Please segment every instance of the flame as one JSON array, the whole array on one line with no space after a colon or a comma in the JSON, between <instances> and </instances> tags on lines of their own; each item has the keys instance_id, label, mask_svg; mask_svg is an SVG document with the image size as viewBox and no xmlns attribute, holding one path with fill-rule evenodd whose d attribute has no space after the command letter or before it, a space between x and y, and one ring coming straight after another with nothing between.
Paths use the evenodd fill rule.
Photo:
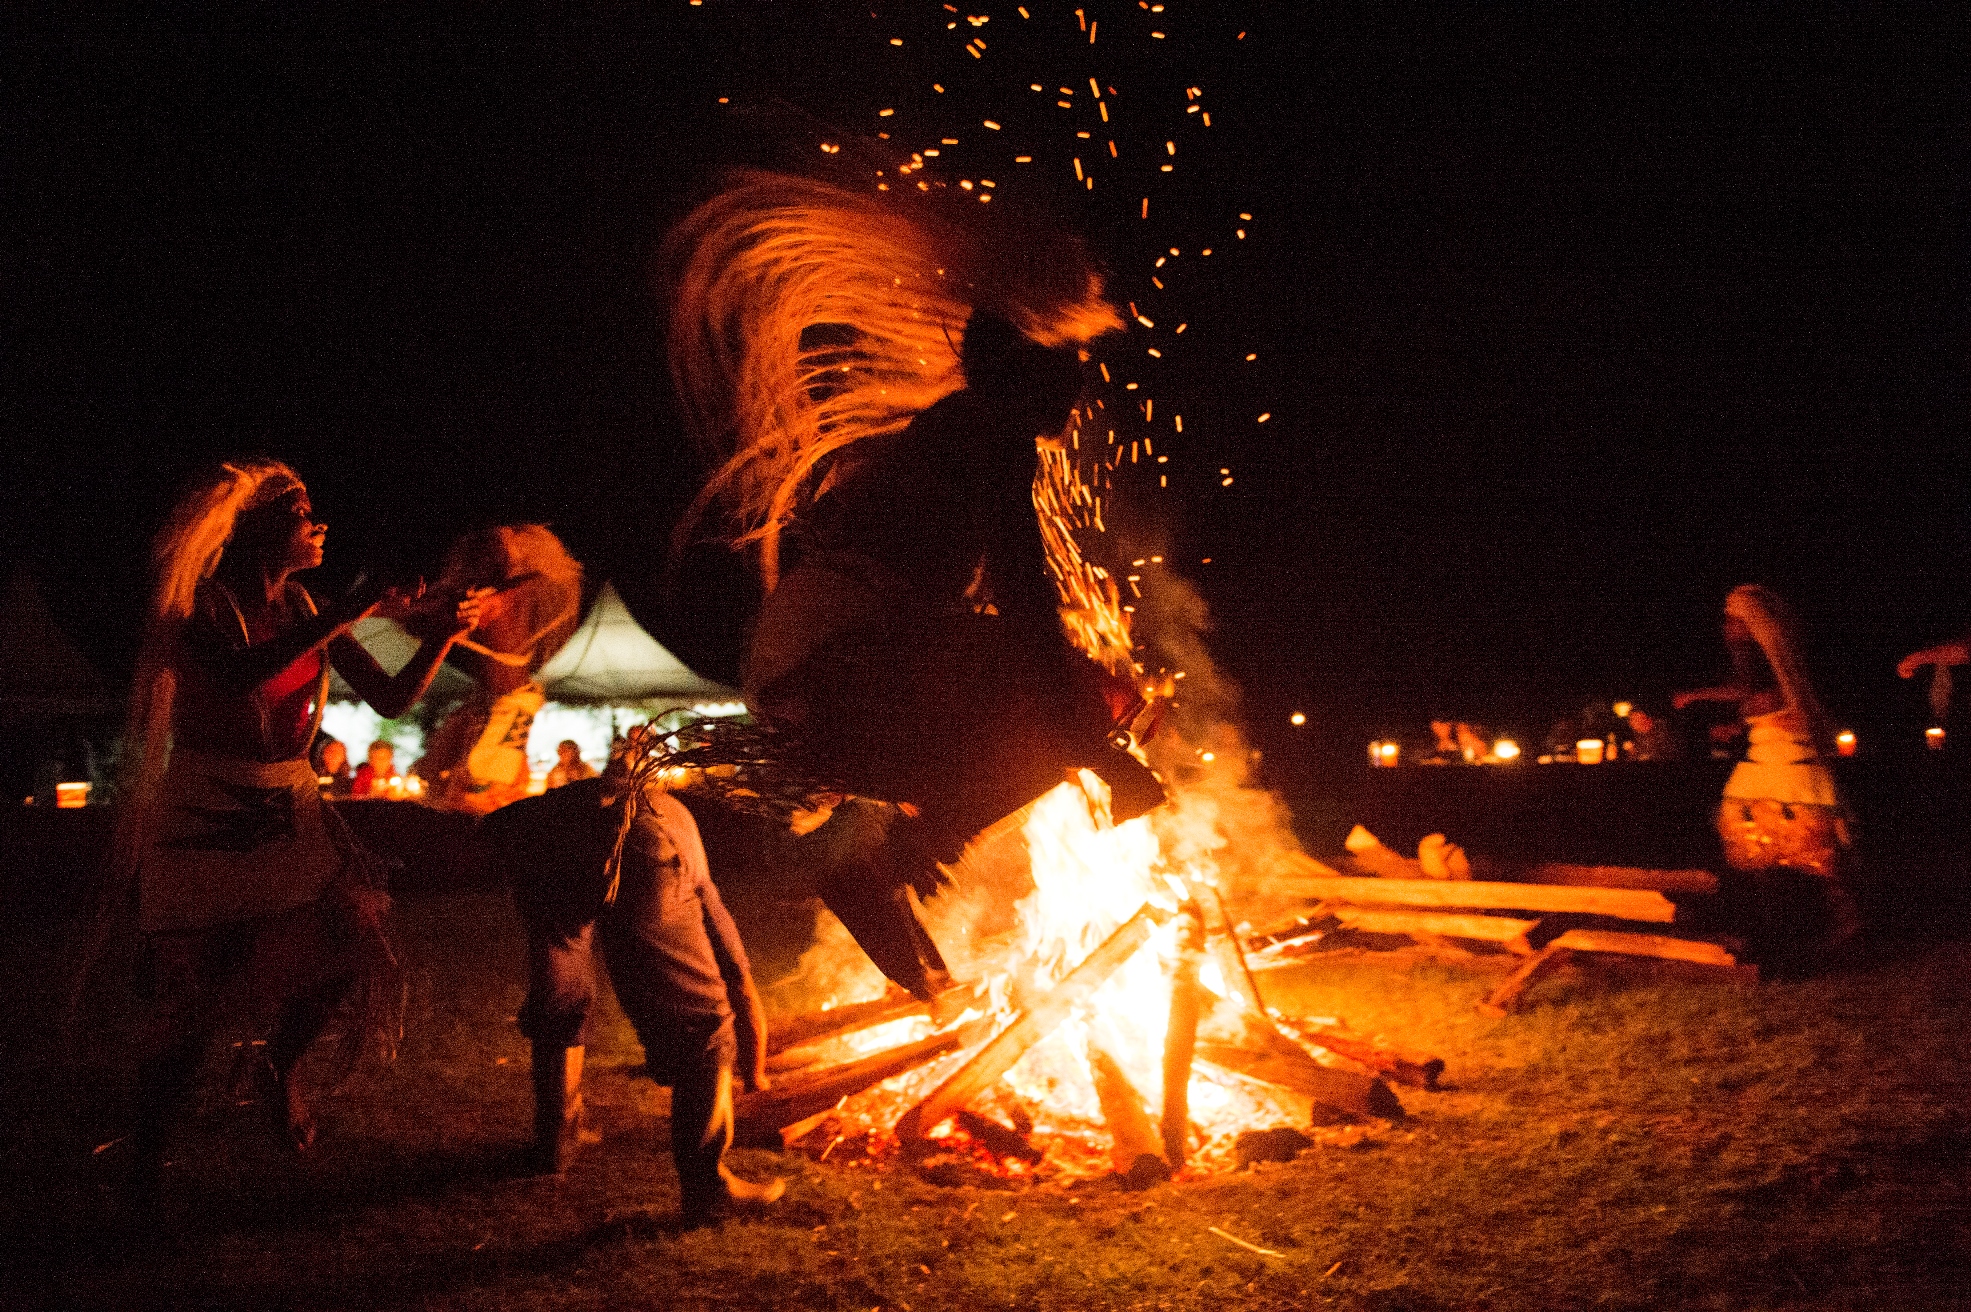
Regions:
<instances>
[{"instance_id":1,"label":"flame","mask_svg":"<svg viewBox=\"0 0 1971 1312\"><path fill-rule=\"evenodd\" d=\"M1117 826L1110 822L1107 787L1085 770L1077 784L1063 783L1023 812L1016 832L1026 849L1032 886L1016 901L1012 927L973 947L966 973L987 987L987 1010L998 1029L1073 969L1146 902L1173 912L1216 886L1218 871L1209 854L1224 847L1215 805L1179 805ZM1163 1054L1182 918L1173 916L1066 1021L1030 1049L971 1109L1008 1124L1030 1123L1029 1139L1044 1155L1039 1165L992 1157L952 1121L931 1130L937 1149L970 1156L978 1167L1003 1175L1081 1178L1112 1170L1112 1137L1089 1056L1097 1048L1113 1057L1153 1123L1161 1118ZM1205 1171L1230 1167L1234 1137L1243 1129L1306 1120L1307 1107L1298 1095L1198 1061L1188 1087L1193 1167ZM896 1119L963 1064L970 1049L945 1056L851 1098L838 1111L838 1135L883 1140ZM826 1052L843 1061L932 1033L930 1021L915 1016L830 1042ZM960 891L950 904L926 908L942 938L968 941L957 932L997 890ZM1199 973L1211 1004L1234 1009L1233 992L1212 960ZM871 1152L893 1150L894 1142L870 1143Z\"/></svg>"}]
</instances>

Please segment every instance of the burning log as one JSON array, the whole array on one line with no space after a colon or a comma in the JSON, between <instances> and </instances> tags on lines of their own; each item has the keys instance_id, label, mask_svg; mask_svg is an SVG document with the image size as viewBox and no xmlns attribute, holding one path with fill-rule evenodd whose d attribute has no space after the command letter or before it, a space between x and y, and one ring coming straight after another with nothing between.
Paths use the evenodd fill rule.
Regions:
<instances>
[{"instance_id":1,"label":"burning log","mask_svg":"<svg viewBox=\"0 0 1971 1312\"><path fill-rule=\"evenodd\" d=\"M1157 1133L1145 1109L1142 1097L1114 1057L1092 1041L1086 1051L1095 1087L1112 1140L1112 1161L1115 1172L1139 1188L1169 1178L1173 1170L1162 1153Z\"/></svg>"},{"instance_id":2,"label":"burning log","mask_svg":"<svg viewBox=\"0 0 1971 1312\"><path fill-rule=\"evenodd\" d=\"M766 1090L738 1095L734 1100L735 1141L746 1146L783 1147L780 1131L830 1108L847 1096L914 1068L946 1052L980 1040L989 1026L984 1020L898 1046L808 1077L785 1080Z\"/></svg>"},{"instance_id":3,"label":"burning log","mask_svg":"<svg viewBox=\"0 0 1971 1312\"><path fill-rule=\"evenodd\" d=\"M1280 1022L1306 1041L1378 1072L1405 1085L1434 1090L1445 1066L1443 1059L1434 1056L1395 1049L1337 1025L1288 1017Z\"/></svg>"},{"instance_id":4,"label":"burning log","mask_svg":"<svg viewBox=\"0 0 1971 1312\"><path fill-rule=\"evenodd\" d=\"M1667 892L1716 894L1719 884L1717 876L1709 871L1696 869L1668 870L1614 866L1589 866L1559 863L1542 863L1533 866L1518 876L1528 882L1553 885L1645 889Z\"/></svg>"},{"instance_id":5,"label":"burning log","mask_svg":"<svg viewBox=\"0 0 1971 1312\"><path fill-rule=\"evenodd\" d=\"M1517 955L1530 955L1534 950L1525 936L1538 925L1538 921L1478 914L1417 911L1372 907L1344 907L1335 909L1335 915L1346 928L1370 933L1406 935L1425 938L1448 937L1493 942Z\"/></svg>"},{"instance_id":6,"label":"burning log","mask_svg":"<svg viewBox=\"0 0 1971 1312\"><path fill-rule=\"evenodd\" d=\"M1202 1043L1198 1045L1198 1057L1218 1066L1302 1093L1313 1101L1316 1124L1327 1120L1402 1119L1405 1114L1401 1103L1380 1077L1327 1068L1286 1039L1276 1035L1279 1041L1259 1050L1224 1044Z\"/></svg>"},{"instance_id":7,"label":"burning log","mask_svg":"<svg viewBox=\"0 0 1971 1312\"><path fill-rule=\"evenodd\" d=\"M1003 1075L1034 1044L1052 1032L1068 1015L1143 946L1154 926L1169 915L1147 903L1059 983L983 1046L969 1061L899 1120L895 1132L904 1141L924 1138L929 1131Z\"/></svg>"},{"instance_id":8,"label":"burning log","mask_svg":"<svg viewBox=\"0 0 1971 1312\"><path fill-rule=\"evenodd\" d=\"M768 1042L768 1053L772 1055L822 1040L841 1036L914 1014L923 1014L926 1006L892 983L880 998L793 1017L772 1024Z\"/></svg>"},{"instance_id":9,"label":"burning log","mask_svg":"<svg viewBox=\"0 0 1971 1312\"><path fill-rule=\"evenodd\" d=\"M1190 1125L1188 1106L1188 1091L1204 997L1199 981L1199 945L1194 937L1184 945L1171 979L1172 987L1163 1061L1162 1141L1164 1158L1172 1171L1180 1169L1186 1160ZM1201 935L1202 926L1194 919L1192 924Z\"/></svg>"}]
</instances>

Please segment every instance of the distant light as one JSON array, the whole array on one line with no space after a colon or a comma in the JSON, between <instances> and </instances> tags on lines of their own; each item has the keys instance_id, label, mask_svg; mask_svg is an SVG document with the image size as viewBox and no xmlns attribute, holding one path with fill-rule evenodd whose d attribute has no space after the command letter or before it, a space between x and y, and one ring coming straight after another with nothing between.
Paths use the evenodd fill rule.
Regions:
<instances>
[{"instance_id":1,"label":"distant light","mask_svg":"<svg viewBox=\"0 0 1971 1312\"><path fill-rule=\"evenodd\" d=\"M1835 740L1838 753L1843 756L1852 756L1856 753L1857 741L1856 736L1853 731L1844 729L1836 735Z\"/></svg>"},{"instance_id":2,"label":"distant light","mask_svg":"<svg viewBox=\"0 0 1971 1312\"><path fill-rule=\"evenodd\" d=\"M1295 726L1303 726L1306 722L1306 717L1304 713L1296 711L1289 716L1290 723Z\"/></svg>"},{"instance_id":3,"label":"distant light","mask_svg":"<svg viewBox=\"0 0 1971 1312\"><path fill-rule=\"evenodd\" d=\"M1931 750L1941 750L1944 745L1946 733L1945 728L1933 726L1925 730L1926 741Z\"/></svg>"},{"instance_id":4,"label":"distant light","mask_svg":"<svg viewBox=\"0 0 1971 1312\"><path fill-rule=\"evenodd\" d=\"M1606 744L1599 738L1584 738L1576 742L1576 752L1577 762L1585 765L1598 764L1602 762Z\"/></svg>"},{"instance_id":5,"label":"distant light","mask_svg":"<svg viewBox=\"0 0 1971 1312\"><path fill-rule=\"evenodd\" d=\"M1512 761L1518 759L1521 753L1518 744L1509 738L1501 738L1494 743L1493 754L1495 758L1501 761Z\"/></svg>"},{"instance_id":6,"label":"distant light","mask_svg":"<svg viewBox=\"0 0 1971 1312\"><path fill-rule=\"evenodd\" d=\"M1619 701L1613 704L1613 712L1616 717L1627 720L1633 709L1632 704L1626 701Z\"/></svg>"},{"instance_id":7,"label":"distant light","mask_svg":"<svg viewBox=\"0 0 1971 1312\"><path fill-rule=\"evenodd\" d=\"M1210 751L1205 751L1201 753L1200 758L1203 762L1208 763L1215 761L1215 754Z\"/></svg>"},{"instance_id":8,"label":"distant light","mask_svg":"<svg viewBox=\"0 0 1971 1312\"><path fill-rule=\"evenodd\" d=\"M1372 765L1391 767L1397 765L1400 751L1400 744L1392 741L1378 741L1369 743L1369 752Z\"/></svg>"}]
</instances>

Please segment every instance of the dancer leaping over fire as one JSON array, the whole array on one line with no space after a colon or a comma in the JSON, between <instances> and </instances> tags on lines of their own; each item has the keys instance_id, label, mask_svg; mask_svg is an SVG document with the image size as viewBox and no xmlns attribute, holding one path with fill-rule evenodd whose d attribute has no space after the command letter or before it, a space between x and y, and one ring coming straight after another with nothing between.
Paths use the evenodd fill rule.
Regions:
<instances>
[{"instance_id":1,"label":"dancer leaping over fire","mask_svg":"<svg viewBox=\"0 0 1971 1312\"><path fill-rule=\"evenodd\" d=\"M1082 391L1080 344L1122 325L1078 243L1062 239L993 244L932 212L806 180L750 173L690 217L671 238L680 271L671 323L671 363L694 434L721 460L694 513L722 506L727 540L756 547L768 597L756 627L746 677L748 703L792 763L860 798L889 802L887 840L840 866L819 891L881 970L922 998L949 984L941 957L908 904L908 887L928 891L973 835L1086 767L1105 779L1119 822L1162 802L1161 784L1108 736L1126 693L1107 689L1101 666L1072 647L1063 626L1063 595L1097 592L1069 542L1044 537L1034 504L1039 444L1059 441ZM1127 647L1100 652L1126 674ZM829 824L852 827L846 807Z\"/></svg>"}]
</instances>

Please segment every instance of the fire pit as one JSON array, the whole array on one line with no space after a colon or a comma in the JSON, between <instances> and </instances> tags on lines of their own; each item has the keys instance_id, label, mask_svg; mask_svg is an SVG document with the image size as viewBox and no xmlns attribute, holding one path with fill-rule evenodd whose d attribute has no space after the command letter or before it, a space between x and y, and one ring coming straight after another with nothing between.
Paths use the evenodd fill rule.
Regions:
<instances>
[{"instance_id":1,"label":"fire pit","mask_svg":"<svg viewBox=\"0 0 1971 1312\"><path fill-rule=\"evenodd\" d=\"M971 994L939 1001L941 1016L897 990L884 994L873 968L855 984L862 996L777 1023L770 1052L776 1087L741 1099L737 1112L742 1140L827 1157L848 1145L861 1156L907 1159L931 1180L1075 1180L1114 1175L1135 1183L1222 1170L1311 1143L1294 1129L1398 1120L1405 1112L1385 1078L1432 1085L1442 1064L1381 1046L1327 1018L1280 1018L1267 1010L1221 896L1215 807L1178 801L1150 816L1112 826L1102 782L1086 772L982 836L956 871L955 886L926 905L925 915ZM810 954L838 967L855 948L845 938L825 938Z\"/></svg>"}]
</instances>

